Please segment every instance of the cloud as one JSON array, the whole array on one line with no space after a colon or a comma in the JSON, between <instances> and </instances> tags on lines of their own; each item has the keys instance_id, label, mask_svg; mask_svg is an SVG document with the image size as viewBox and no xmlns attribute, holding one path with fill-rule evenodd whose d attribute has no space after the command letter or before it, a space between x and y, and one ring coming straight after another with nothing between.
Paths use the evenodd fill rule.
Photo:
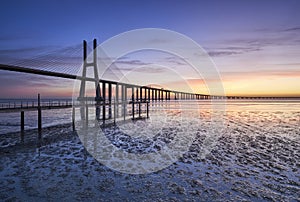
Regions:
<instances>
[{"instance_id":1,"label":"cloud","mask_svg":"<svg viewBox=\"0 0 300 202\"><path fill-rule=\"evenodd\" d=\"M114 63L119 64L133 65L137 66L135 65L139 66L142 66L151 64L152 63L147 63L140 60L118 60Z\"/></svg>"},{"instance_id":2,"label":"cloud","mask_svg":"<svg viewBox=\"0 0 300 202\"><path fill-rule=\"evenodd\" d=\"M147 67L133 68L120 68L124 71L131 71L135 72L150 73L160 73L165 72L165 68L159 67L155 67L145 66Z\"/></svg>"},{"instance_id":3,"label":"cloud","mask_svg":"<svg viewBox=\"0 0 300 202\"><path fill-rule=\"evenodd\" d=\"M300 27L292 27L290 28L282 30L284 31L288 31L286 32L295 31L300 31Z\"/></svg>"},{"instance_id":4,"label":"cloud","mask_svg":"<svg viewBox=\"0 0 300 202\"><path fill-rule=\"evenodd\" d=\"M300 31L299 25L294 27L284 28L275 28L271 29L269 28L265 28L253 30L233 38L229 39L223 39L205 48L207 49L210 56L220 57L225 56L229 56L247 53L249 52L260 51L267 47L271 47L278 48L285 46L299 46L300 39L300 35L295 33Z\"/></svg>"},{"instance_id":5,"label":"cloud","mask_svg":"<svg viewBox=\"0 0 300 202\"><path fill-rule=\"evenodd\" d=\"M242 54L250 52L260 51L261 49L261 48L254 46L249 45L251 46L247 47L244 47L232 46L216 48L215 50L208 51L208 53L211 57L215 57L230 56L235 55Z\"/></svg>"},{"instance_id":6,"label":"cloud","mask_svg":"<svg viewBox=\"0 0 300 202\"><path fill-rule=\"evenodd\" d=\"M292 27L285 29L265 29L255 30L244 35L246 37L241 37L230 39L225 39L221 40L210 46L205 48L210 56L215 57L223 57L228 56L239 55L251 52L256 52L261 51L269 47L279 48L285 46L299 46L300 39L300 35L294 34L300 30L300 27Z\"/></svg>"},{"instance_id":7,"label":"cloud","mask_svg":"<svg viewBox=\"0 0 300 202\"><path fill-rule=\"evenodd\" d=\"M244 52L230 51L209 51L208 54L212 57L216 57L229 56L234 55L241 54Z\"/></svg>"},{"instance_id":8,"label":"cloud","mask_svg":"<svg viewBox=\"0 0 300 202\"><path fill-rule=\"evenodd\" d=\"M178 66L179 64L179 66L183 65L187 65L188 64L184 61L182 61L184 60L178 57L172 56L170 57L165 57L164 60L166 60L166 61L174 64Z\"/></svg>"}]
</instances>

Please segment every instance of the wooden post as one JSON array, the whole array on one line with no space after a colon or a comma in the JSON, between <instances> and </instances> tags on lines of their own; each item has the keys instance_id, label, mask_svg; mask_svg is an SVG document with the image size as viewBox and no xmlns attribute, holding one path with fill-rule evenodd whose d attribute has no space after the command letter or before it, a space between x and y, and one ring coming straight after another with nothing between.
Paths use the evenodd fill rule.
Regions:
<instances>
[{"instance_id":1,"label":"wooden post","mask_svg":"<svg viewBox=\"0 0 300 202\"><path fill-rule=\"evenodd\" d=\"M24 142L24 111L21 111L21 142Z\"/></svg>"},{"instance_id":2,"label":"wooden post","mask_svg":"<svg viewBox=\"0 0 300 202\"><path fill-rule=\"evenodd\" d=\"M38 94L38 131L41 132L42 128L42 116L41 111L40 98L40 94Z\"/></svg>"},{"instance_id":3,"label":"wooden post","mask_svg":"<svg viewBox=\"0 0 300 202\"><path fill-rule=\"evenodd\" d=\"M139 112L139 119L141 116L141 102L137 103L139 104L139 110L138 108Z\"/></svg>"},{"instance_id":4,"label":"wooden post","mask_svg":"<svg viewBox=\"0 0 300 202\"><path fill-rule=\"evenodd\" d=\"M25 131L24 130L24 111L21 111L21 132Z\"/></svg>"},{"instance_id":5,"label":"wooden post","mask_svg":"<svg viewBox=\"0 0 300 202\"><path fill-rule=\"evenodd\" d=\"M86 115L85 120L86 128L88 128L89 117L88 116L89 112L88 107L88 101L86 98L86 112L85 110L86 114L85 117Z\"/></svg>"},{"instance_id":6,"label":"wooden post","mask_svg":"<svg viewBox=\"0 0 300 202\"><path fill-rule=\"evenodd\" d=\"M72 110L72 128L74 132L75 130L75 108L73 105Z\"/></svg>"},{"instance_id":7,"label":"wooden post","mask_svg":"<svg viewBox=\"0 0 300 202\"><path fill-rule=\"evenodd\" d=\"M146 111L147 115L147 118L149 118L149 102L146 103L147 107Z\"/></svg>"}]
</instances>

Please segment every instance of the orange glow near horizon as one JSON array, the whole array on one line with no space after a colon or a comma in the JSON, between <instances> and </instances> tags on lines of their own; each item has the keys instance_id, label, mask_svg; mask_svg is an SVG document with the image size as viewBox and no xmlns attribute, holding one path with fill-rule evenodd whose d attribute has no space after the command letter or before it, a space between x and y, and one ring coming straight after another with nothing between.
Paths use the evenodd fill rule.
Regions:
<instances>
[{"instance_id":1,"label":"orange glow near horizon","mask_svg":"<svg viewBox=\"0 0 300 202\"><path fill-rule=\"evenodd\" d=\"M300 79L295 77L296 78L292 78L278 77L279 78L265 79L266 80L258 79L245 79L241 80L223 81L223 85L226 93L226 95L233 96L284 96L299 97L300 95Z\"/></svg>"},{"instance_id":2,"label":"orange glow near horizon","mask_svg":"<svg viewBox=\"0 0 300 202\"><path fill-rule=\"evenodd\" d=\"M295 73L296 74L290 74L274 76L258 75L260 76L248 75L234 75L229 74L222 76L222 83L224 90L224 95L231 96L257 96L300 97L300 75ZM19 85L12 88L4 88L1 93L1 98L35 98L39 92L43 98L48 98L54 97L57 98L63 98L72 97L73 91L73 82L69 80L59 79L54 79L53 82L49 82L43 86L40 83L28 85ZM151 87L168 89L185 92L192 92L202 94L213 94L209 89L207 84L211 81L210 86L214 86L215 80L207 81L199 79L186 79L185 81L175 82L166 82L163 84L157 85L153 84L149 84ZM87 94L93 94L94 84L92 87Z\"/></svg>"},{"instance_id":3,"label":"orange glow near horizon","mask_svg":"<svg viewBox=\"0 0 300 202\"><path fill-rule=\"evenodd\" d=\"M281 78L261 80L262 79L255 79L250 79L224 80L222 82L224 89L224 95L229 96L267 96L290 97L300 97L300 80L297 78ZM29 96L34 97L37 93L41 93L45 97L72 97L72 88L38 88L38 87L33 90L32 88L21 89L17 89L13 92L10 92L15 95L19 95L23 97ZM152 85L152 87L158 88L162 88L179 91L187 92L191 92L203 94L211 94L205 82L201 80L187 80L187 84L177 83L175 82L169 83L165 86L158 86ZM88 94L93 94L92 89L89 90Z\"/></svg>"},{"instance_id":4,"label":"orange glow near horizon","mask_svg":"<svg viewBox=\"0 0 300 202\"><path fill-rule=\"evenodd\" d=\"M284 76L270 77L258 77L254 78L251 76L247 77L247 76L233 78L229 78L223 77L222 82L221 80L224 90L224 95L229 96L262 96L295 97L300 97L300 75L294 74L293 78L290 74L288 77ZM191 92L203 94L210 94L210 91L208 87L206 82L200 79L192 79L187 81L189 88L188 92ZM174 89L182 91L186 91L187 88L182 88L182 83L171 82L173 83L168 83L171 88L169 89ZM216 81L207 81L213 83Z\"/></svg>"}]
</instances>

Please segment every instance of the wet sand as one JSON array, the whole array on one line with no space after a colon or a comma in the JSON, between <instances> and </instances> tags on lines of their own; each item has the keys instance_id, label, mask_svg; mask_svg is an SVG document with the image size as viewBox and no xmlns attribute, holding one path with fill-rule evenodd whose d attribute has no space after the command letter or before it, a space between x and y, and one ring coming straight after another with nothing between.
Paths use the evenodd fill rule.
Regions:
<instances>
[{"instance_id":1,"label":"wet sand","mask_svg":"<svg viewBox=\"0 0 300 202\"><path fill-rule=\"evenodd\" d=\"M183 155L179 160L167 168L150 174L136 175L121 173L110 169L96 161L84 148L77 134L73 132L70 124L55 126L44 129L42 141L37 141L37 130L25 131L25 143L20 143L19 133L0 135L0 177L1 181L0 190L0 198L5 201L55 201L60 200L75 201L300 201L300 112L283 113L279 112L256 111L250 112L233 111L228 113L225 131L219 138L214 148L204 159L200 157L201 146L208 132L204 127L199 127L196 137L188 152Z\"/></svg>"}]
</instances>

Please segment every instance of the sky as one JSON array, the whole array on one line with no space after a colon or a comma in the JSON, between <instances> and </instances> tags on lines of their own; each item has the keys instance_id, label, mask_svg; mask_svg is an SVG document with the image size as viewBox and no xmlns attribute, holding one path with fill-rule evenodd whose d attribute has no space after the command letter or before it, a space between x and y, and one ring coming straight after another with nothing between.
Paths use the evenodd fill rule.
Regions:
<instances>
[{"instance_id":1,"label":"sky","mask_svg":"<svg viewBox=\"0 0 300 202\"><path fill-rule=\"evenodd\" d=\"M177 0L153 1L83 1L78 0L42 1L21 1L11 0L1 2L0 15L1 28L0 37L0 63L39 66L43 66L55 71L62 71L62 69L80 62L81 52L76 52L75 47L81 47L82 40L92 41L94 37L101 43L121 33L136 29L149 28L160 28L174 31L184 35L199 44L210 57L219 73L226 95L261 96L300 96L300 1L296 0L279 1L275 0L227 1L182 1ZM182 61L170 54L146 53L131 53L121 58L118 62L118 67L125 75L128 68L137 67L132 73L143 73L142 78L150 78L159 77L165 85L174 90L183 89L179 82L169 80L165 70L176 72L186 79L193 90L199 93L207 93L207 83L212 82L201 78L194 78L185 74L186 65L181 65ZM72 95L73 81L48 77L9 72L0 70L0 98L20 97L32 97L39 93L47 97L68 97ZM50 67L53 62L60 63L57 67ZM35 59L39 61L33 64L29 62ZM70 73L75 73L71 70L66 70ZM150 79L147 83L154 83Z\"/></svg>"}]
</instances>

